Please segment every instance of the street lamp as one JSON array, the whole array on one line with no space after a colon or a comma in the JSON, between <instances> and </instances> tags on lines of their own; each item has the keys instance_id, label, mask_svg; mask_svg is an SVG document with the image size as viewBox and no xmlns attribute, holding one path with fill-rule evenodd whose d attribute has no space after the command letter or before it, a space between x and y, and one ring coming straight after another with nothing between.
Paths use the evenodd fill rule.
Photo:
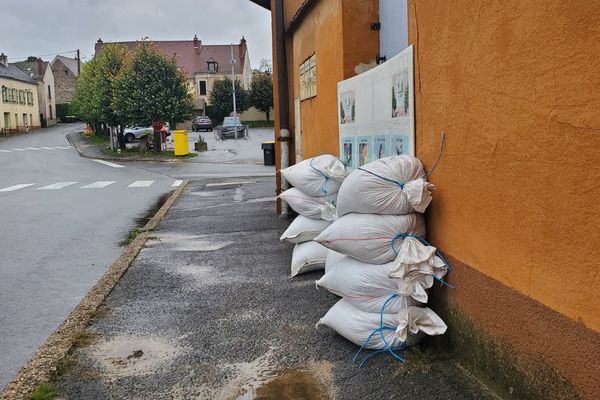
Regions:
<instances>
[{"instance_id":1,"label":"street lamp","mask_svg":"<svg viewBox=\"0 0 600 400\"><path fill-rule=\"evenodd\" d=\"M231 57L229 62L231 66L232 74L232 94L233 98L234 128L234 137L236 138L238 137L237 122L236 98L235 81L235 64L236 62L234 58L233 48L233 44L230 44L231 53Z\"/></svg>"}]
</instances>

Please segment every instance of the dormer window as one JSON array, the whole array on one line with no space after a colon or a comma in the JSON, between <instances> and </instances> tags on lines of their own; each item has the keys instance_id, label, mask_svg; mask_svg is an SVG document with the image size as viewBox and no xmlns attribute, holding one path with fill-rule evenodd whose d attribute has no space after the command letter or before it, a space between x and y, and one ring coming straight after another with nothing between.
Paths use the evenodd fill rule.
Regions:
<instances>
[{"instance_id":1,"label":"dormer window","mask_svg":"<svg viewBox=\"0 0 600 400\"><path fill-rule=\"evenodd\" d=\"M210 73L214 73L218 72L218 64L216 61L212 60L211 60L207 62L208 68L208 72Z\"/></svg>"}]
</instances>

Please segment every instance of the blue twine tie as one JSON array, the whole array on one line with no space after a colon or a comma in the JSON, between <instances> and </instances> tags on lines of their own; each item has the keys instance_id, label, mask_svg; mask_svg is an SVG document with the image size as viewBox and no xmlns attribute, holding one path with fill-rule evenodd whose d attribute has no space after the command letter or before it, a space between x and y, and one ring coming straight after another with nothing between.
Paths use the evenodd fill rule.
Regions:
<instances>
[{"instance_id":1,"label":"blue twine tie","mask_svg":"<svg viewBox=\"0 0 600 400\"><path fill-rule=\"evenodd\" d=\"M356 363L359 356L366 347L375 334L379 333L385 345L384 349L376 350L363 359L359 366L362 369L368 360L375 355L385 352L389 352L393 358L404 363L404 359L394 352L396 351L405 349L405 345L403 344L395 348L390 345L385 338L383 331L386 330L391 330L395 331L396 327L387 326L383 324L384 311L390 301L399 295L393 294L389 297L388 297L382 306L380 313L380 321L379 328L375 329L368 337L365 342L355 354L352 360L353 363Z\"/></svg>"},{"instance_id":2,"label":"blue twine tie","mask_svg":"<svg viewBox=\"0 0 600 400\"><path fill-rule=\"evenodd\" d=\"M325 174L321 171L312 165L315 158L314 156L309 163L310 167L320 174L325 180L323 185L320 191L325 194L328 194L328 183L330 179L330 177Z\"/></svg>"},{"instance_id":3,"label":"blue twine tie","mask_svg":"<svg viewBox=\"0 0 600 400\"><path fill-rule=\"evenodd\" d=\"M361 167L356 168L364 172L366 172L379 178L397 185L402 189L404 188L405 184L405 183L388 178L382 176L371 171L365 169Z\"/></svg>"}]
</instances>

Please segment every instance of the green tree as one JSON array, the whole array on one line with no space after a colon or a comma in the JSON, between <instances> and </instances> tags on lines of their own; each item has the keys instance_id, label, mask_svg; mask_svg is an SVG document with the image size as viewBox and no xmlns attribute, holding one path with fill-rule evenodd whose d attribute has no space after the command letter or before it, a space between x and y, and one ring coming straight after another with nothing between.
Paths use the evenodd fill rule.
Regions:
<instances>
[{"instance_id":1,"label":"green tree","mask_svg":"<svg viewBox=\"0 0 600 400\"><path fill-rule=\"evenodd\" d=\"M77 83L74 101L74 107L79 117L92 125L99 134L98 124L102 123L106 125L119 125L121 121L112 106L114 83L128 57L128 52L126 47L121 45L108 44L99 55L89 62L84 65Z\"/></svg>"},{"instance_id":2,"label":"green tree","mask_svg":"<svg viewBox=\"0 0 600 400\"><path fill-rule=\"evenodd\" d=\"M127 60L114 82L112 106L116 115L126 125L136 125L147 126L151 124L153 120L168 121L173 128L178 123L190 119L194 112L193 99L187 87L187 78L177 67L175 60L166 58L154 45L146 43L140 43Z\"/></svg>"},{"instance_id":3,"label":"green tree","mask_svg":"<svg viewBox=\"0 0 600 400\"><path fill-rule=\"evenodd\" d=\"M271 73L266 72L254 71L250 91L250 96L251 104L259 110L265 113L267 122L269 119L269 112L273 105L273 82Z\"/></svg>"},{"instance_id":4,"label":"green tree","mask_svg":"<svg viewBox=\"0 0 600 400\"><path fill-rule=\"evenodd\" d=\"M213 82L213 87L209 95L210 107L207 107L207 115L218 122L222 122L225 116L229 116L233 111L232 88L232 80L227 78ZM250 106L250 99L247 91L242 88L238 80L235 81L236 94L236 109L237 113L241 113L247 110Z\"/></svg>"}]
</instances>

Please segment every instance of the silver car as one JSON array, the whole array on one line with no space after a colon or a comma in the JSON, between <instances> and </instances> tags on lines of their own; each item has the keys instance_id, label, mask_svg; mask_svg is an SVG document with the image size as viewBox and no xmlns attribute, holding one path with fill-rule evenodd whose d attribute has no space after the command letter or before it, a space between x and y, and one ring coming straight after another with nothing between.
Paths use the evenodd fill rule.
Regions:
<instances>
[{"instance_id":1,"label":"silver car","mask_svg":"<svg viewBox=\"0 0 600 400\"><path fill-rule=\"evenodd\" d=\"M128 143L133 143L134 141L139 139L144 136L153 132L153 128L151 127L132 127L124 129L124 133L125 141Z\"/></svg>"}]
</instances>

